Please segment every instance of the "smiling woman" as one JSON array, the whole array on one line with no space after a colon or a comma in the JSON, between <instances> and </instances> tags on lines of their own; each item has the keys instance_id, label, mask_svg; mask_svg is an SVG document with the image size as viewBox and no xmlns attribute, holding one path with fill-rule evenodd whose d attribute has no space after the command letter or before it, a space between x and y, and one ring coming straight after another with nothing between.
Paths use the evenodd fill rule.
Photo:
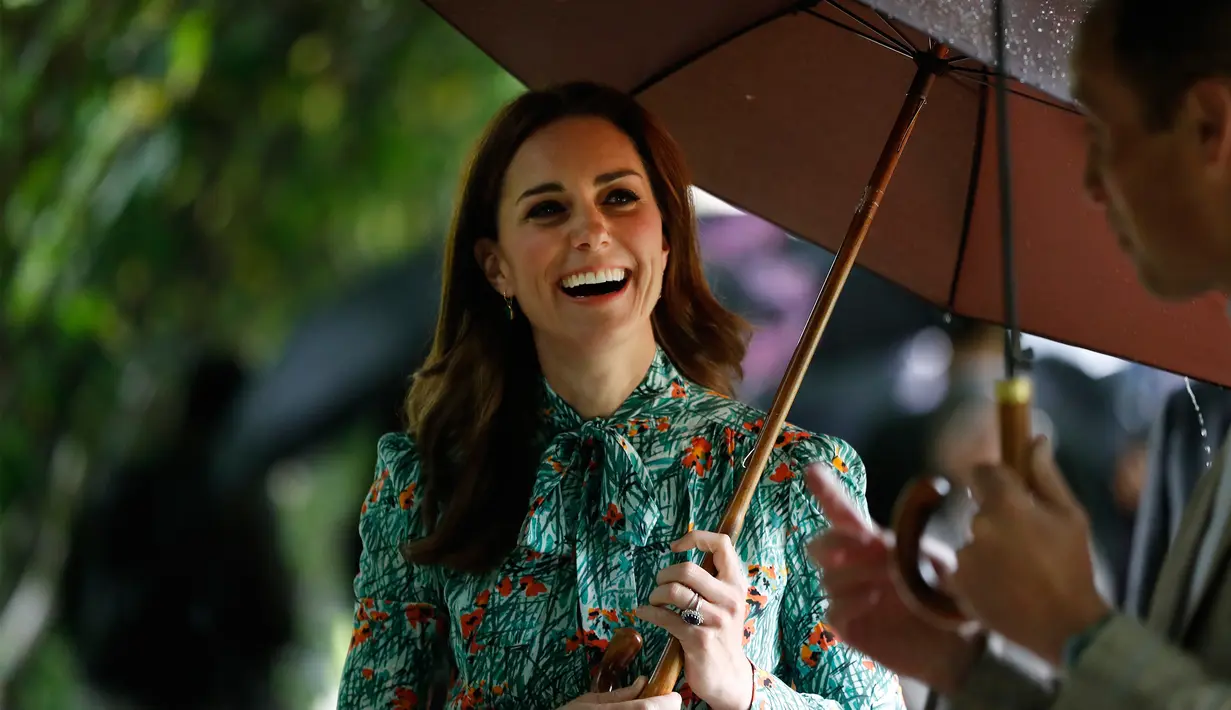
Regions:
<instances>
[{"instance_id":1,"label":"smiling woman","mask_svg":"<svg viewBox=\"0 0 1231 710\"><path fill-rule=\"evenodd\" d=\"M594 404L612 409L624 399L617 390L636 384L653 354L655 343L651 325L667 273L671 240L646 165L654 165L653 153L642 159L630 135L602 116L576 115L558 119L531 135L514 154L506 173L497 217L499 238L480 237L475 251L490 284L507 298L515 299L530 322L540 360L546 353L563 352L573 361L580 353L593 353L596 369L607 371L614 347L634 355L642 370L632 383L612 382L611 398ZM727 378L736 373L742 352L739 321L714 302L710 305L730 340ZM695 293L703 299L709 290L685 268L676 278L681 294ZM665 189L665 205L680 191L672 182L660 177ZM693 229L681 229L675 239L685 248ZM580 389L592 392L591 373L586 373ZM682 265L688 267L693 255L681 254Z\"/></svg>"},{"instance_id":2,"label":"smiling woman","mask_svg":"<svg viewBox=\"0 0 1231 710\"><path fill-rule=\"evenodd\" d=\"M687 170L675 141L633 100L617 91L590 84L572 84L520 96L499 114L480 143L464 183L446 258L442 304L432 353L406 399L410 431L381 438L373 485L360 512L363 555L357 579L355 629L338 700L341 708L414 707L612 708L901 708L896 678L835 638L825 625L825 595L807 560L806 541L827 524L802 485L804 467L821 460L835 468L865 512L863 464L845 442L788 427L777 442L767 480L755 494L739 544L714 533L765 415L728 398L744 355L746 325L716 301L703 279ZM620 627L632 627L644 637L646 651L631 670L644 675L672 635L685 651L685 682L670 697L636 700L636 685L606 695L586 693L603 652ZM700 551L713 553L718 572L712 575L694 563Z\"/></svg>"}]
</instances>

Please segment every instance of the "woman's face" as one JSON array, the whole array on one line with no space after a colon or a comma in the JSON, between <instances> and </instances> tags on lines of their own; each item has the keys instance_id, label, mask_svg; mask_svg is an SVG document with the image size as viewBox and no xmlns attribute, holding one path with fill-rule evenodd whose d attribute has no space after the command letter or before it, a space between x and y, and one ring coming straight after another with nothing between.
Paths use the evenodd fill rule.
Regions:
<instances>
[{"instance_id":1,"label":"woman's face","mask_svg":"<svg viewBox=\"0 0 1231 710\"><path fill-rule=\"evenodd\" d=\"M517 151L506 173L499 205L495 239L480 239L475 255L492 285L503 295L514 299L532 327L537 344L589 349L643 337L653 339L650 317L660 294L668 253L660 210L653 197L648 172L630 138L602 118L574 117L552 123L530 137Z\"/></svg>"}]
</instances>

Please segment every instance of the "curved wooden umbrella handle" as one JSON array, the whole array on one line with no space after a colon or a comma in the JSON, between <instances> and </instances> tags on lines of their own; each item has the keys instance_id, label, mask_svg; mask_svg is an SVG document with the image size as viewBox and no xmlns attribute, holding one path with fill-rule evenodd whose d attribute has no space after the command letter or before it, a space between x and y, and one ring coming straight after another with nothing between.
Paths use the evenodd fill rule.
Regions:
<instances>
[{"instance_id":1,"label":"curved wooden umbrella handle","mask_svg":"<svg viewBox=\"0 0 1231 710\"><path fill-rule=\"evenodd\" d=\"M599 665L591 686L591 692L606 693L616 689L617 685L628 666L641 650L643 643L641 635L634 629L625 627L615 630Z\"/></svg>"},{"instance_id":2,"label":"curved wooden umbrella handle","mask_svg":"<svg viewBox=\"0 0 1231 710\"><path fill-rule=\"evenodd\" d=\"M737 540L755 491L786 421L786 416L800 388L807 370L848 276L853 268L860 248L868 232L935 79L949 68L950 49L945 44L935 44L927 53L916 57L917 69L904 101L850 224L777 391L743 475L716 531ZM684 668L683 648L676 639L671 638L640 698L659 697L672 692ZM702 567L713 574L713 562L708 554L703 558Z\"/></svg>"},{"instance_id":3,"label":"curved wooden umbrella handle","mask_svg":"<svg viewBox=\"0 0 1231 710\"><path fill-rule=\"evenodd\" d=\"M953 628L967 623L969 619L955 600L924 577L921 565L927 561L922 550L925 530L933 515L940 510L946 496L955 484L943 478L931 477L915 480L899 497L895 509L893 525L896 543L896 553L891 563L891 571L903 600L939 628ZM1015 377L997 383L996 394L998 410L1002 462L1017 472L1022 471L1029 451L1031 436L1032 386L1027 378Z\"/></svg>"},{"instance_id":4,"label":"curved wooden umbrella handle","mask_svg":"<svg viewBox=\"0 0 1231 710\"><path fill-rule=\"evenodd\" d=\"M938 627L947 628L959 626L967 620L964 613L952 598L932 585L922 572L926 559L922 548L926 528L930 520L943 506L945 498L953 484L943 477L922 477L910 483L900 496L895 505L893 527L896 544L895 554L891 561L891 572L903 601Z\"/></svg>"}]
</instances>

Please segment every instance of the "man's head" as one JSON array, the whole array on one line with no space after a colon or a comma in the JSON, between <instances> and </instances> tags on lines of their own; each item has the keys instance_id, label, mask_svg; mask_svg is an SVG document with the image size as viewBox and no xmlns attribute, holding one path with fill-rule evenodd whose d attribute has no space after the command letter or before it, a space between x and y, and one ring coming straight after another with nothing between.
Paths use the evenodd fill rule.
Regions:
<instances>
[{"instance_id":1,"label":"man's head","mask_svg":"<svg viewBox=\"0 0 1231 710\"><path fill-rule=\"evenodd\" d=\"M1112 227L1147 288L1162 298L1188 298L1212 289L1231 293L1231 3L1226 0L1098 0L1083 24L1074 56L1074 94L1088 117L1089 150L1085 182L1091 197L1105 208Z\"/></svg>"}]
</instances>

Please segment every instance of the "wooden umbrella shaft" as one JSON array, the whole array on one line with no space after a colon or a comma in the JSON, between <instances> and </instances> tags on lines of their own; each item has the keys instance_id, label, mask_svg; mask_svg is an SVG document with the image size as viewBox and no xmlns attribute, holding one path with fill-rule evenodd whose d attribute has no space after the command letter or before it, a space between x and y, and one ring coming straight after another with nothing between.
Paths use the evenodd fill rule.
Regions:
<instances>
[{"instance_id":1,"label":"wooden umbrella shaft","mask_svg":"<svg viewBox=\"0 0 1231 710\"><path fill-rule=\"evenodd\" d=\"M937 75L945 69L950 48L938 44L928 53L917 58L918 68L900 111L864 192L863 198L854 216L780 384L750 460L732 500L729 504L718 531L737 540L754 494L811 361L877 211ZM683 651L677 639L672 638L663 653L649 682L641 694L643 698L662 696L672 692L683 669ZM711 556L707 553L701 565L711 574L715 572Z\"/></svg>"}]
</instances>

